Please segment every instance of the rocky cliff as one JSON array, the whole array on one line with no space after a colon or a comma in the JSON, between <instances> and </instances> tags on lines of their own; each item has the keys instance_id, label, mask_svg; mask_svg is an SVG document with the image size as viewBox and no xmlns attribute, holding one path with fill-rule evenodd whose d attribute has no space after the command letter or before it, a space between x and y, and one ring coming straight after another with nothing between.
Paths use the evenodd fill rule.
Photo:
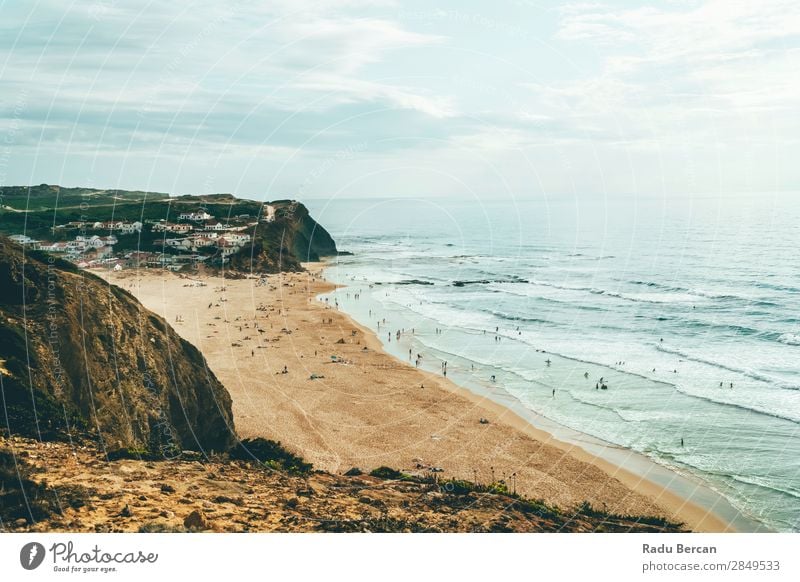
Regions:
<instances>
[{"instance_id":1,"label":"rocky cliff","mask_svg":"<svg viewBox=\"0 0 800 582\"><path fill-rule=\"evenodd\" d=\"M205 359L196 348L179 337L163 319L148 311L129 293L54 257L29 252L24 255L20 247L0 237L0 388L3 412L0 422L10 433L51 440L77 432L89 431L106 451L129 449L158 456L169 456L185 448L205 452L226 450L236 441L229 394L206 365Z\"/></svg>"},{"instance_id":2,"label":"rocky cliff","mask_svg":"<svg viewBox=\"0 0 800 582\"><path fill-rule=\"evenodd\" d=\"M302 269L301 263L317 261L326 256L334 256L338 254L335 242L329 233L311 217L307 208L301 203L294 201L279 201L270 203L275 209L275 218L273 222L260 222L253 232L253 241L239 253L230 257L228 268L235 270L250 272L263 272L296 271Z\"/></svg>"}]
</instances>

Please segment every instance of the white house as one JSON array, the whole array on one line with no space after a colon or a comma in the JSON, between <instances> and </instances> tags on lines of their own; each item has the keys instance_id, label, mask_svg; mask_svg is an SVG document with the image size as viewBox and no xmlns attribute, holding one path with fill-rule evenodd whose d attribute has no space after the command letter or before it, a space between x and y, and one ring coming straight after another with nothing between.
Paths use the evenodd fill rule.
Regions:
<instances>
[{"instance_id":1,"label":"white house","mask_svg":"<svg viewBox=\"0 0 800 582\"><path fill-rule=\"evenodd\" d=\"M41 250L49 252L62 253L67 251L67 243L63 242L46 242L41 244Z\"/></svg>"},{"instance_id":2,"label":"white house","mask_svg":"<svg viewBox=\"0 0 800 582\"><path fill-rule=\"evenodd\" d=\"M192 244L192 250L196 250L200 248L214 246L216 241L212 237L199 236L191 238Z\"/></svg>"},{"instance_id":3,"label":"white house","mask_svg":"<svg viewBox=\"0 0 800 582\"><path fill-rule=\"evenodd\" d=\"M248 234L233 232L229 232L224 235L224 237L226 240L240 246L250 242L251 236Z\"/></svg>"},{"instance_id":4,"label":"white house","mask_svg":"<svg viewBox=\"0 0 800 582\"><path fill-rule=\"evenodd\" d=\"M82 243L84 247L95 248L99 248L105 246L105 241L101 240L99 236L95 235L90 237L76 236L75 241L78 243Z\"/></svg>"},{"instance_id":5,"label":"white house","mask_svg":"<svg viewBox=\"0 0 800 582\"><path fill-rule=\"evenodd\" d=\"M119 230L121 234L131 234L141 232L143 226L141 222L137 221L130 223L121 223Z\"/></svg>"},{"instance_id":6,"label":"white house","mask_svg":"<svg viewBox=\"0 0 800 582\"><path fill-rule=\"evenodd\" d=\"M275 218L275 206L267 204L264 207L264 213L265 211L264 220L267 222L274 222Z\"/></svg>"},{"instance_id":7,"label":"white house","mask_svg":"<svg viewBox=\"0 0 800 582\"><path fill-rule=\"evenodd\" d=\"M217 244L221 252L223 257L229 256L239 251L241 247L238 245L228 240L224 237L217 240Z\"/></svg>"},{"instance_id":8,"label":"white house","mask_svg":"<svg viewBox=\"0 0 800 582\"><path fill-rule=\"evenodd\" d=\"M205 229L215 231L221 231L225 230L231 226L218 222L205 222Z\"/></svg>"},{"instance_id":9,"label":"white house","mask_svg":"<svg viewBox=\"0 0 800 582\"><path fill-rule=\"evenodd\" d=\"M182 238L180 239L167 239L163 242L168 246L180 249L189 249L192 245L192 241L188 238Z\"/></svg>"},{"instance_id":10,"label":"white house","mask_svg":"<svg viewBox=\"0 0 800 582\"><path fill-rule=\"evenodd\" d=\"M203 221L210 220L214 218L213 216L204 211L198 212L181 213L178 217L181 220L186 220L198 222Z\"/></svg>"},{"instance_id":11,"label":"white house","mask_svg":"<svg viewBox=\"0 0 800 582\"><path fill-rule=\"evenodd\" d=\"M40 247L39 241L33 239L25 235L20 235L18 234L9 236L9 239L18 244L29 247L34 250L38 250Z\"/></svg>"}]
</instances>

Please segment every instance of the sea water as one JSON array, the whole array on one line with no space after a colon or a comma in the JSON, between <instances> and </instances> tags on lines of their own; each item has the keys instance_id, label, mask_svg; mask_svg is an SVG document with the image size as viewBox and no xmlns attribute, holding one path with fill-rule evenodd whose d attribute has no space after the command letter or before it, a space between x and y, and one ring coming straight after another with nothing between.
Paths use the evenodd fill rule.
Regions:
<instances>
[{"instance_id":1,"label":"sea water","mask_svg":"<svg viewBox=\"0 0 800 582\"><path fill-rule=\"evenodd\" d=\"M563 197L518 201L435 199L311 200L312 213L350 256L339 257L326 272L330 279L348 285L327 298L376 332L388 348L414 366L420 353L420 367L440 373L446 360L449 378L483 386L499 401L511 400L554 423L645 455L662 464L694 476L726 497L737 510L772 529L800 531L800 202L792 194L756 195L720 197Z\"/></svg>"}]
</instances>

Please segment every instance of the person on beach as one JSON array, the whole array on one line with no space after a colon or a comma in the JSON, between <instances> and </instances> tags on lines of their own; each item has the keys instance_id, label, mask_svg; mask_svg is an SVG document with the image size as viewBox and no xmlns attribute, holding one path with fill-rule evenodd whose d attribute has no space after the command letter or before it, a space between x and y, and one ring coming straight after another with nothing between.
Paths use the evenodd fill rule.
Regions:
<instances>
[{"instance_id":1,"label":"person on beach","mask_svg":"<svg viewBox=\"0 0 800 582\"><path fill-rule=\"evenodd\" d=\"M589 373L587 372L584 373L584 378L587 379L588 379L589 375Z\"/></svg>"},{"instance_id":2,"label":"person on beach","mask_svg":"<svg viewBox=\"0 0 800 582\"><path fill-rule=\"evenodd\" d=\"M555 396L555 392L556 392L554 388L552 391L552 398L556 397Z\"/></svg>"},{"instance_id":3,"label":"person on beach","mask_svg":"<svg viewBox=\"0 0 800 582\"><path fill-rule=\"evenodd\" d=\"M496 380L496 379L495 375L492 375L491 378L491 382L495 382Z\"/></svg>"},{"instance_id":4,"label":"person on beach","mask_svg":"<svg viewBox=\"0 0 800 582\"><path fill-rule=\"evenodd\" d=\"M681 437L680 442L681 447L684 447L684 441L683 437Z\"/></svg>"}]
</instances>

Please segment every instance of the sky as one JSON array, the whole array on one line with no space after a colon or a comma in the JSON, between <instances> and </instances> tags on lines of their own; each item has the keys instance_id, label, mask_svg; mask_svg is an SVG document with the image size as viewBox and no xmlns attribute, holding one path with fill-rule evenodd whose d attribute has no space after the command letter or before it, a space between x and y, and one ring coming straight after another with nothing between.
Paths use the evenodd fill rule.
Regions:
<instances>
[{"instance_id":1,"label":"sky","mask_svg":"<svg viewBox=\"0 0 800 582\"><path fill-rule=\"evenodd\" d=\"M800 191L800 4L795 0L672 0L637 2L319 0L235 1L0 0L0 185L40 184L148 190L178 194L224 192L255 198L415 197L460 196L483 199L626 195L668 197L687 195Z\"/></svg>"}]
</instances>

